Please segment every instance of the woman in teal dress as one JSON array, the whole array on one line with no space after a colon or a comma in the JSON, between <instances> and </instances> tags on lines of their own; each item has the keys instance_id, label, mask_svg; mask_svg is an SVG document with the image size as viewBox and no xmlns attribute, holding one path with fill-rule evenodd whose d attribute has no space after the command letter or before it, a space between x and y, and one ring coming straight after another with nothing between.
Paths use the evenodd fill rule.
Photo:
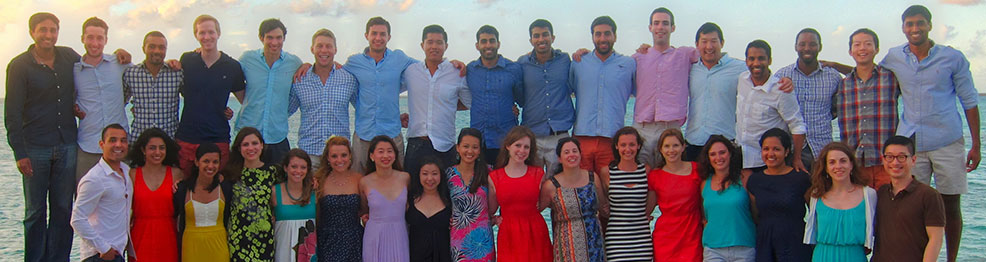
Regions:
<instances>
[{"instance_id":1,"label":"woman in teal dress","mask_svg":"<svg viewBox=\"0 0 986 262\"><path fill-rule=\"evenodd\" d=\"M230 257L231 261L273 261L274 257L273 217L270 203L277 166L262 162L260 158L265 146L261 133L256 128L246 127L240 130L232 144L229 161L226 166L223 173L225 180L232 184L232 203L230 207L230 222L228 229Z\"/></svg>"},{"instance_id":2,"label":"woman in teal dress","mask_svg":"<svg viewBox=\"0 0 986 262\"><path fill-rule=\"evenodd\" d=\"M811 179L812 184L807 193L810 198L804 238L804 244L815 244L811 261L831 261L862 262L867 261L866 255L873 246L873 219L876 203L876 191L868 187L859 171L859 165L851 149L842 142L832 142L823 148L815 162Z\"/></svg>"}]
</instances>

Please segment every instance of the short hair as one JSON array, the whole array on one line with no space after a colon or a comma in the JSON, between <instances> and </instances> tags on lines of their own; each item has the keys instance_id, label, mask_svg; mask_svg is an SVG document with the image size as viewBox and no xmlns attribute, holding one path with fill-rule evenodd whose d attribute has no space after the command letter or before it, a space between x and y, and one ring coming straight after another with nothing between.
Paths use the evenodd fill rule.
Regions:
<instances>
[{"instance_id":1,"label":"short hair","mask_svg":"<svg viewBox=\"0 0 986 262\"><path fill-rule=\"evenodd\" d=\"M904 22L907 17L918 15L923 16L930 24L932 17L931 13L924 5L912 5L906 9L901 16L901 21Z\"/></svg>"},{"instance_id":2,"label":"short hair","mask_svg":"<svg viewBox=\"0 0 986 262\"><path fill-rule=\"evenodd\" d=\"M448 39L447 34L443 27L440 27L442 26L435 24L425 26L422 32L422 42L426 40L428 34L435 33L441 34L443 38L443 41L448 42Z\"/></svg>"},{"instance_id":3,"label":"short hair","mask_svg":"<svg viewBox=\"0 0 986 262\"><path fill-rule=\"evenodd\" d=\"M763 49L766 53L768 59L771 59L771 48L768 43L764 40L760 39L758 39L749 43L746 48L745 55L746 56L750 55L749 54L749 49L754 48L758 48Z\"/></svg>"},{"instance_id":4,"label":"short hair","mask_svg":"<svg viewBox=\"0 0 986 262\"><path fill-rule=\"evenodd\" d=\"M889 138L885 141L882 152L886 154L886 149L891 145L896 145L903 146L908 149L909 154L913 155L915 151L914 145L913 141L909 138L904 136L896 135Z\"/></svg>"},{"instance_id":5,"label":"short hair","mask_svg":"<svg viewBox=\"0 0 986 262\"><path fill-rule=\"evenodd\" d=\"M705 24L701 25L699 29L697 31L695 36L695 40L696 44L699 41L701 34L708 34L706 33L716 32L719 38L721 44L722 43L724 42L724 37L721 29L717 24L710 22L706 22Z\"/></svg>"},{"instance_id":6,"label":"short hair","mask_svg":"<svg viewBox=\"0 0 986 262\"><path fill-rule=\"evenodd\" d=\"M874 44L876 48L879 48L879 40L877 35L875 32L868 28L862 28L855 31L850 35L849 40L849 45L851 50L851 48L854 35L855 36L858 34L865 34L869 35L873 38Z\"/></svg>"},{"instance_id":7,"label":"short hair","mask_svg":"<svg viewBox=\"0 0 986 262\"><path fill-rule=\"evenodd\" d=\"M483 34L492 34L498 41L499 39L499 34L498 30L494 27L490 25L482 25L484 26L480 27L476 34L476 40L479 41L480 35Z\"/></svg>"},{"instance_id":8,"label":"short hair","mask_svg":"<svg viewBox=\"0 0 986 262\"><path fill-rule=\"evenodd\" d=\"M379 16L376 17L370 18L367 23L365 29L365 34L368 34L371 27L375 25L384 25L387 29L388 36L391 32L391 26L389 22L383 18Z\"/></svg>"},{"instance_id":9,"label":"short hair","mask_svg":"<svg viewBox=\"0 0 986 262\"><path fill-rule=\"evenodd\" d=\"M214 17L210 15L206 14L202 14L195 18L193 22L193 34L197 33L197 25L205 22L210 21L214 22L216 26L216 32L221 34L220 24L218 20Z\"/></svg>"},{"instance_id":10,"label":"short hair","mask_svg":"<svg viewBox=\"0 0 986 262\"><path fill-rule=\"evenodd\" d=\"M544 27L548 28L549 34L553 35L553 29L552 24L548 21L544 19L537 19L530 24L529 29L529 36L533 36L532 29L540 27Z\"/></svg>"},{"instance_id":11,"label":"short hair","mask_svg":"<svg viewBox=\"0 0 986 262\"><path fill-rule=\"evenodd\" d=\"M84 22L82 26L83 34L84 34L86 28L89 27L97 27L102 28L107 32L104 32L108 34L108 26L105 21L99 18L94 16L89 18Z\"/></svg>"},{"instance_id":12,"label":"short hair","mask_svg":"<svg viewBox=\"0 0 986 262\"><path fill-rule=\"evenodd\" d=\"M122 130L126 132L126 130L123 126L118 123L112 123L114 124L110 124L103 128L101 132L101 139L99 140L105 140L107 131L111 129L113 129Z\"/></svg>"},{"instance_id":13,"label":"short hair","mask_svg":"<svg viewBox=\"0 0 986 262\"><path fill-rule=\"evenodd\" d=\"M312 37L312 45L314 45L317 37L322 36L331 38L335 44L337 42L336 38L334 34L331 30L323 28L321 28L314 33Z\"/></svg>"},{"instance_id":14,"label":"short hair","mask_svg":"<svg viewBox=\"0 0 986 262\"><path fill-rule=\"evenodd\" d=\"M668 9L664 7L661 7L654 10L653 10L648 19L648 24L652 24L654 14L660 13L664 13L668 15L670 19L670 23L673 27L675 25L673 13Z\"/></svg>"},{"instance_id":15,"label":"short hair","mask_svg":"<svg viewBox=\"0 0 986 262\"><path fill-rule=\"evenodd\" d=\"M47 12L39 12L32 15L29 19L29 32L33 32L37 25L47 20L51 20L55 23L56 27L59 27L59 20L54 14Z\"/></svg>"},{"instance_id":16,"label":"short hair","mask_svg":"<svg viewBox=\"0 0 986 262\"><path fill-rule=\"evenodd\" d=\"M811 33L815 35L816 36L820 46L821 44L821 38L820 34L816 29L812 28L805 28L801 30L800 30L796 36L796 43L801 34L806 33Z\"/></svg>"},{"instance_id":17,"label":"short hair","mask_svg":"<svg viewBox=\"0 0 986 262\"><path fill-rule=\"evenodd\" d=\"M789 152L792 151L792 136L786 131L780 128L775 127L768 130L762 134L759 140L759 144L762 148L764 142L767 138L774 137L779 139L781 143L785 150Z\"/></svg>"},{"instance_id":18,"label":"short hair","mask_svg":"<svg viewBox=\"0 0 986 262\"><path fill-rule=\"evenodd\" d=\"M591 24L590 29L590 34L594 33L594 28L599 25L607 25L611 26L613 34L616 34L617 30L617 27L614 20L611 17L607 16L600 16L596 18L595 18Z\"/></svg>"},{"instance_id":19,"label":"short hair","mask_svg":"<svg viewBox=\"0 0 986 262\"><path fill-rule=\"evenodd\" d=\"M146 46L147 42L147 38L152 37L159 37L164 38L166 39L165 35L159 31L150 31L144 36L142 46Z\"/></svg>"},{"instance_id":20,"label":"short hair","mask_svg":"<svg viewBox=\"0 0 986 262\"><path fill-rule=\"evenodd\" d=\"M274 18L269 19L265 20L260 24L259 31L259 37L263 38L265 34L276 29L281 29L285 37L288 33L284 24L278 19Z\"/></svg>"}]
</instances>

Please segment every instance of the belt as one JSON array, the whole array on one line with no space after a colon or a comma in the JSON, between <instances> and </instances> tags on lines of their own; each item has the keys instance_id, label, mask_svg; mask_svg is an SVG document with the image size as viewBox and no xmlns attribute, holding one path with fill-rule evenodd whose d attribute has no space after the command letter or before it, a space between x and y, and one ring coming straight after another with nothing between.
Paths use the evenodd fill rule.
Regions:
<instances>
[{"instance_id":1,"label":"belt","mask_svg":"<svg viewBox=\"0 0 986 262\"><path fill-rule=\"evenodd\" d=\"M549 136L552 136L564 134L568 134L568 131L566 130L564 131L553 131L549 132Z\"/></svg>"}]
</instances>

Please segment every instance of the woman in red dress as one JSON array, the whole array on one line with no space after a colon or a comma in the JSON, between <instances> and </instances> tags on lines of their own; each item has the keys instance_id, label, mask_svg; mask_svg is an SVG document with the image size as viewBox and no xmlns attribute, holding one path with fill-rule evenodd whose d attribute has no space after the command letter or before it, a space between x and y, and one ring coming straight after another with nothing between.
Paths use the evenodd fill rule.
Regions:
<instances>
[{"instance_id":1,"label":"woman in red dress","mask_svg":"<svg viewBox=\"0 0 986 262\"><path fill-rule=\"evenodd\" d=\"M143 262L152 261L173 262L178 261L178 245L176 225L174 218L174 209L172 199L174 185L183 178L181 171L178 167L178 147L176 142L160 129L152 128L144 131L137 139L129 154L133 168L130 173L134 186L133 196L131 236L135 253L130 255L130 261L139 261Z\"/></svg>"},{"instance_id":2,"label":"woman in red dress","mask_svg":"<svg viewBox=\"0 0 986 262\"><path fill-rule=\"evenodd\" d=\"M658 145L662 158L658 160L656 167L648 175L648 189L655 192L657 205L662 213L655 224L653 233L654 261L672 261L697 262L703 260L701 240L702 235L701 214L702 205L700 190L701 180L698 175L697 164L680 160L685 146L681 130L675 128L665 130L659 138Z\"/></svg>"},{"instance_id":3,"label":"woman in red dress","mask_svg":"<svg viewBox=\"0 0 986 262\"><path fill-rule=\"evenodd\" d=\"M494 170L490 173L489 180L491 199L489 206L491 214L495 214L499 205L503 207L501 214L493 222L499 221L499 231L497 237L497 257L499 261L552 261L553 252L545 221L539 212L538 201L541 185L544 178L544 172L542 168L534 164L536 148L535 137L531 130L522 126L516 126L507 133Z\"/></svg>"}]
</instances>

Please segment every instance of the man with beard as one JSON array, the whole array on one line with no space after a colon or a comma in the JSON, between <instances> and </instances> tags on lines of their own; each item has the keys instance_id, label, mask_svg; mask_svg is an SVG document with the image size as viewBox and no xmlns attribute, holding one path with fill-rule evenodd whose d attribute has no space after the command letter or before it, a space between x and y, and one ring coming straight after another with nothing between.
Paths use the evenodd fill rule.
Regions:
<instances>
[{"instance_id":1,"label":"man with beard","mask_svg":"<svg viewBox=\"0 0 986 262\"><path fill-rule=\"evenodd\" d=\"M771 49L767 42L760 40L756 40L748 44L746 51L746 64L749 71L740 74L737 86L736 109L736 141L742 148L744 173L748 174L757 169L761 169L766 166L761 158L761 147L759 143L762 134L773 128L780 128L792 134L794 145L793 160L793 167L799 171L806 171L799 157L804 144L806 128L801 117L796 99L793 94L781 92L778 88L779 77L771 75L769 67L771 63Z\"/></svg>"},{"instance_id":2,"label":"man with beard","mask_svg":"<svg viewBox=\"0 0 986 262\"><path fill-rule=\"evenodd\" d=\"M77 196L71 217L71 225L82 240L80 247L80 253L86 262L91 261L113 261L124 262L123 254L127 248L129 241L129 230L133 191L133 182L128 174L130 168L122 162L128 150L127 133L122 125L114 123L103 128L99 144L102 153L96 165L90 169L79 183Z\"/></svg>"},{"instance_id":3,"label":"man with beard","mask_svg":"<svg viewBox=\"0 0 986 262\"><path fill-rule=\"evenodd\" d=\"M568 130L572 128L575 116L575 110L571 100L572 89L569 82L571 60L567 54L551 46L555 38L552 25L549 21L542 19L536 19L529 27L530 44L535 48L531 53L518 57L517 62L523 66L524 97L521 104L523 108L521 124L531 129L536 136L536 146L539 152L534 152L538 158L537 162L548 168L553 168L558 162L555 150L558 140L569 135Z\"/></svg>"},{"instance_id":4,"label":"man with beard","mask_svg":"<svg viewBox=\"0 0 986 262\"><path fill-rule=\"evenodd\" d=\"M484 25L476 32L476 48L480 54L480 58L469 63L466 79L473 101L470 110L470 126L481 131L485 141L479 141L485 145L484 157L487 164L495 164L505 134L518 123L516 111L511 112L504 109L512 107L516 109L516 105L522 103L523 97L523 70L520 65L497 53L500 46L499 33L495 27L488 25Z\"/></svg>"},{"instance_id":5,"label":"man with beard","mask_svg":"<svg viewBox=\"0 0 986 262\"><path fill-rule=\"evenodd\" d=\"M814 28L804 28L797 34L795 48L799 57L796 62L779 70L776 74L779 77L786 77L791 78L794 84L794 90L800 109L801 114L807 128L806 138L807 142L806 147L802 152L801 158L805 167L810 168L814 159L825 145L832 142L832 125L833 115L832 98L836 91L842 78L839 72L829 67L821 67L817 57L822 48L820 35Z\"/></svg>"},{"instance_id":6,"label":"man with beard","mask_svg":"<svg viewBox=\"0 0 986 262\"><path fill-rule=\"evenodd\" d=\"M160 31L152 31L145 35L142 48L146 56L143 63L127 68L123 74L123 85L125 102L133 103L132 111L134 116L128 138L130 142L135 140L144 130L155 127L160 128L170 136L174 137L178 122L179 93L183 79L183 75L181 71L172 68L163 62L167 51L167 39Z\"/></svg>"},{"instance_id":7,"label":"man with beard","mask_svg":"<svg viewBox=\"0 0 986 262\"><path fill-rule=\"evenodd\" d=\"M594 49L593 54L582 57L581 61L572 63L570 79L576 98L576 120L574 124L573 134L581 144L581 168L599 173L602 168L607 168L614 158L611 138L624 124L627 102L635 87L634 78L637 65L633 59L615 52L613 46L617 38L615 21L608 16L601 16L592 21L590 28ZM608 177L600 177L601 183L608 184Z\"/></svg>"}]
</instances>

